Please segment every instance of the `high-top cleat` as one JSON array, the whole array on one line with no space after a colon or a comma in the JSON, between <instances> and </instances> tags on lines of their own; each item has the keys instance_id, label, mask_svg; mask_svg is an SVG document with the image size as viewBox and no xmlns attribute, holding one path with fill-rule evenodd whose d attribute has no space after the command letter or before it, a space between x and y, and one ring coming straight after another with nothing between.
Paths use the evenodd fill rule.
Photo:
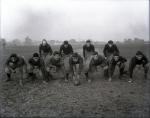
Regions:
<instances>
[{"instance_id":1,"label":"high-top cleat","mask_svg":"<svg viewBox=\"0 0 150 118\"><path fill-rule=\"evenodd\" d=\"M6 82L11 81L11 74L7 74L7 77Z\"/></svg>"}]
</instances>

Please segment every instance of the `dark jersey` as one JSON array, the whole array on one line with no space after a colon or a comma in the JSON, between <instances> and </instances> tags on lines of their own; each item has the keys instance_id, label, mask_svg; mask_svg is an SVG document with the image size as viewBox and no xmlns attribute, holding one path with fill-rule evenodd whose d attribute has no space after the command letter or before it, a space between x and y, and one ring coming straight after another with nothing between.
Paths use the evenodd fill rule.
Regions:
<instances>
[{"instance_id":1,"label":"dark jersey","mask_svg":"<svg viewBox=\"0 0 150 118\"><path fill-rule=\"evenodd\" d=\"M40 59L36 61L32 58L30 58L29 61L28 61L31 66L40 68L41 67L44 65L42 60L39 58Z\"/></svg>"},{"instance_id":2,"label":"dark jersey","mask_svg":"<svg viewBox=\"0 0 150 118\"><path fill-rule=\"evenodd\" d=\"M85 54L86 50L88 52L94 52L95 50L95 49L94 45L91 44L88 48L86 44L83 46L83 55L85 58Z\"/></svg>"},{"instance_id":3,"label":"dark jersey","mask_svg":"<svg viewBox=\"0 0 150 118\"><path fill-rule=\"evenodd\" d=\"M48 44L47 44L44 46L41 44L40 43L39 50L40 55L42 52L47 53L51 53L52 55L52 50L50 45Z\"/></svg>"},{"instance_id":4,"label":"dark jersey","mask_svg":"<svg viewBox=\"0 0 150 118\"><path fill-rule=\"evenodd\" d=\"M119 56L119 58L116 62L114 58L112 58L112 60L110 62L111 65L116 65L119 61L120 63L124 63L128 60L127 59L121 56Z\"/></svg>"},{"instance_id":5,"label":"dark jersey","mask_svg":"<svg viewBox=\"0 0 150 118\"><path fill-rule=\"evenodd\" d=\"M57 61L53 56L49 59L49 60L47 64L47 66L51 66L52 65L53 66L60 67L64 64L63 63L61 59L60 57Z\"/></svg>"},{"instance_id":6,"label":"dark jersey","mask_svg":"<svg viewBox=\"0 0 150 118\"><path fill-rule=\"evenodd\" d=\"M114 43L111 48L108 44L106 44L103 51L105 57L107 57L112 54L117 53L119 53L119 51L116 45Z\"/></svg>"},{"instance_id":7,"label":"dark jersey","mask_svg":"<svg viewBox=\"0 0 150 118\"><path fill-rule=\"evenodd\" d=\"M141 60L138 60L135 56L131 59L131 63L133 63L139 65L143 64L144 65L148 63L148 60L146 56L144 54Z\"/></svg>"},{"instance_id":8,"label":"dark jersey","mask_svg":"<svg viewBox=\"0 0 150 118\"><path fill-rule=\"evenodd\" d=\"M9 68L15 69L22 66L26 65L26 63L23 57L17 57L17 58L16 62L12 62L10 58L8 58L8 60L6 62L6 66L11 67Z\"/></svg>"},{"instance_id":9,"label":"dark jersey","mask_svg":"<svg viewBox=\"0 0 150 118\"><path fill-rule=\"evenodd\" d=\"M144 68L145 66L148 62L148 61L147 57L143 54L143 56L141 60L137 60L136 56L132 57L131 61L130 59L129 68L129 73L131 79L132 77L133 71L136 65L141 65L142 64ZM146 69L146 71L147 71L147 70Z\"/></svg>"},{"instance_id":10,"label":"dark jersey","mask_svg":"<svg viewBox=\"0 0 150 118\"><path fill-rule=\"evenodd\" d=\"M60 46L60 54L62 54L62 53L66 55L72 54L73 53L73 49L71 45L69 43L67 48L66 46L65 48L64 44Z\"/></svg>"},{"instance_id":11,"label":"dark jersey","mask_svg":"<svg viewBox=\"0 0 150 118\"><path fill-rule=\"evenodd\" d=\"M78 60L75 62L74 62L72 57L70 57L69 62L71 71L73 71L73 66L76 66L74 65L79 64L79 74L81 72L83 65L83 59L79 54L78 56Z\"/></svg>"},{"instance_id":12,"label":"dark jersey","mask_svg":"<svg viewBox=\"0 0 150 118\"><path fill-rule=\"evenodd\" d=\"M78 57L78 61L74 62L72 57L70 57L69 62L70 66L72 66L78 64L82 66L83 64L83 59L79 54Z\"/></svg>"},{"instance_id":13,"label":"dark jersey","mask_svg":"<svg viewBox=\"0 0 150 118\"><path fill-rule=\"evenodd\" d=\"M107 63L106 62L105 58L103 56L99 55L98 54L98 59L96 61L93 57L90 63L90 66L97 66L101 65L102 67L106 66Z\"/></svg>"}]
</instances>

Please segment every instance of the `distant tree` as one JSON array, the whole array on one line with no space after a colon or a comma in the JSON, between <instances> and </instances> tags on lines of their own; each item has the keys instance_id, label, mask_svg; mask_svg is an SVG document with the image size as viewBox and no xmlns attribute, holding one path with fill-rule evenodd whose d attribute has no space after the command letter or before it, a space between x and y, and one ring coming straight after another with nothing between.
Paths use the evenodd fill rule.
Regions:
<instances>
[{"instance_id":1,"label":"distant tree","mask_svg":"<svg viewBox=\"0 0 150 118\"><path fill-rule=\"evenodd\" d=\"M56 41L55 40L51 40L49 41L50 45L54 45Z\"/></svg>"},{"instance_id":2,"label":"distant tree","mask_svg":"<svg viewBox=\"0 0 150 118\"><path fill-rule=\"evenodd\" d=\"M142 39L135 37L134 39L134 43L141 44L143 44L144 43L144 39Z\"/></svg>"},{"instance_id":3,"label":"distant tree","mask_svg":"<svg viewBox=\"0 0 150 118\"><path fill-rule=\"evenodd\" d=\"M20 40L16 38L17 39L13 39L11 43L12 45L16 46L21 45L21 41Z\"/></svg>"},{"instance_id":4,"label":"distant tree","mask_svg":"<svg viewBox=\"0 0 150 118\"><path fill-rule=\"evenodd\" d=\"M69 42L73 44L78 42L74 39L70 39Z\"/></svg>"},{"instance_id":5,"label":"distant tree","mask_svg":"<svg viewBox=\"0 0 150 118\"><path fill-rule=\"evenodd\" d=\"M3 49L4 48L6 47L6 39L2 38L1 37L0 43Z\"/></svg>"},{"instance_id":6,"label":"distant tree","mask_svg":"<svg viewBox=\"0 0 150 118\"><path fill-rule=\"evenodd\" d=\"M120 41L116 41L116 44L120 44Z\"/></svg>"},{"instance_id":7,"label":"distant tree","mask_svg":"<svg viewBox=\"0 0 150 118\"><path fill-rule=\"evenodd\" d=\"M132 39L128 38L130 39L124 39L124 43L129 44L133 43Z\"/></svg>"},{"instance_id":8,"label":"distant tree","mask_svg":"<svg viewBox=\"0 0 150 118\"><path fill-rule=\"evenodd\" d=\"M32 39L31 38L30 39L28 35L25 39L24 44L27 45L32 45L33 43Z\"/></svg>"}]
</instances>

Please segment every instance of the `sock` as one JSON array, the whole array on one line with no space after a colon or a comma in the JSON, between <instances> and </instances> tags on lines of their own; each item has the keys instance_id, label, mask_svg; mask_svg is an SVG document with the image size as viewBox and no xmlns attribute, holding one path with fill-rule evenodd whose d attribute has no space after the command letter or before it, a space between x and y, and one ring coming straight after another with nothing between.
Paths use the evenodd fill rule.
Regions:
<instances>
[{"instance_id":1,"label":"sock","mask_svg":"<svg viewBox=\"0 0 150 118\"><path fill-rule=\"evenodd\" d=\"M66 77L67 81L68 79L69 74L67 72Z\"/></svg>"},{"instance_id":2,"label":"sock","mask_svg":"<svg viewBox=\"0 0 150 118\"><path fill-rule=\"evenodd\" d=\"M85 73L86 78L88 78L88 73Z\"/></svg>"},{"instance_id":3,"label":"sock","mask_svg":"<svg viewBox=\"0 0 150 118\"><path fill-rule=\"evenodd\" d=\"M12 74L7 73L7 76L10 80L11 75Z\"/></svg>"},{"instance_id":4,"label":"sock","mask_svg":"<svg viewBox=\"0 0 150 118\"><path fill-rule=\"evenodd\" d=\"M32 73L28 73L29 77L31 77L35 74Z\"/></svg>"}]
</instances>

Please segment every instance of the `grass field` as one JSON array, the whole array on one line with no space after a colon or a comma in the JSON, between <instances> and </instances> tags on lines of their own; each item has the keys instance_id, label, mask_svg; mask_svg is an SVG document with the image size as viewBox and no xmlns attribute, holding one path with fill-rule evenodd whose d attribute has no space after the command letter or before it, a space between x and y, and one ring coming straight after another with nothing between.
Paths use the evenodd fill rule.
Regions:
<instances>
[{"instance_id":1,"label":"grass field","mask_svg":"<svg viewBox=\"0 0 150 118\"><path fill-rule=\"evenodd\" d=\"M68 84L61 80L53 80L46 84L42 83L42 80L37 80L34 82L27 82L26 80L24 87L19 86L17 77L14 78L15 81L5 82L6 77L3 70L4 64L8 56L13 52L15 52L21 55L24 55L26 60L33 54L31 53L39 51L37 46L26 46L21 47L8 47L4 50L0 50L1 55L0 62L1 66L0 67L1 76L0 83L0 117L30 117L34 116L45 117L92 117L109 118L107 117L114 118L150 118L150 84L149 75L147 80L144 80L143 76L143 71L135 70L134 73L134 83L128 83L127 80L130 79L126 76L121 80L119 80L117 75L117 71L116 71L112 82L108 82L103 76L103 75L100 69L99 72L92 74L93 82L89 84L85 79L83 75L80 86L73 86L71 79ZM122 55L129 59L133 56L137 50L142 50L149 58L149 54L150 50L148 45L119 45L120 51ZM82 54L82 46L73 46L76 51ZM101 55L102 53L103 45L96 45L96 51L97 49ZM58 50L58 46L51 47L55 50Z\"/></svg>"}]
</instances>

